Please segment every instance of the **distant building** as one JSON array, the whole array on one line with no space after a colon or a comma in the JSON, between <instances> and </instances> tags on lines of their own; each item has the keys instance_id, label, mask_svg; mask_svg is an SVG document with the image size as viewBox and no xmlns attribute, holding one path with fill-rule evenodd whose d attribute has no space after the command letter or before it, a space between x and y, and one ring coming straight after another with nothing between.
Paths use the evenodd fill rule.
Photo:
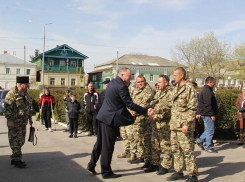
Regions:
<instances>
[{"instance_id":1,"label":"distant building","mask_svg":"<svg viewBox=\"0 0 245 182\"><path fill-rule=\"evenodd\" d=\"M94 71L88 73L89 77L88 79L88 83L93 83L96 89L97 88L103 88L103 86L102 82L108 79L110 80L116 77L116 72L122 68L127 67L131 70L132 74L132 78L131 82L135 84L136 78L139 75L143 75L146 79L146 80L151 87L155 87L155 83L157 83L160 74L161 75L168 75L172 81L173 77L173 71L176 64L173 62L164 58L158 57L158 56L136 55L124 55L118 58L118 70L116 71L117 62L117 58L114 59L96 66Z\"/></svg>"},{"instance_id":2,"label":"distant building","mask_svg":"<svg viewBox=\"0 0 245 182\"><path fill-rule=\"evenodd\" d=\"M44 84L45 86L54 87L84 87L84 75L85 77L84 68L84 60L88 58L87 56L81 53L69 46L65 44L62 45L45 52L44 55ZM37 73L37 82L39 88L41 86L42 72L42 58L43 54L42 53L38 55L40 56L35 57L32 62L38 64Z\"/></svg>"},{"instance_id":3,"label":"distant building","mask_svg":"<svg viewBox=\"0 0 245 182\"><path fill-rule=\"evenodd\" d=\"M36 66L38 65L28 62L27 60L26 62L22 59L8 53L6 52L8 51L4 51L4 54L0 55L0 86L4 88L5 89L10 89L15 86L16 86L16 76L29 76L30 86L31 89L35 89L36 79Z\"/></svg>"}]
</instances>

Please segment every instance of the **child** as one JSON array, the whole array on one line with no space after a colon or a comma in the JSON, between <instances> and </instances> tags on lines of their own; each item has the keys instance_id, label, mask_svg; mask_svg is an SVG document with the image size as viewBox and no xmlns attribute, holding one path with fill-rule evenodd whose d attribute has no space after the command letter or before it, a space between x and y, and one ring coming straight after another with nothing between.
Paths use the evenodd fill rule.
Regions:
<instances>
[{"instance_id":1,"label":"child","mask_svg":"<svg viewBox=\"0 0 245 182\"><path fill-rule=\"evenodd\" d=\"M69 137L72 138L73 136L73 131L74 133L74 137L77 138L77 134L78 120L78 116L79 112L83 111L82 110L81 106L79 102L77 102L76 97L76 96L77 95L73 94L70 96L71 100L70 102L67 102L67 106L66 109L68 113L69 117L70 127L70 133L71 133Z\"/></svg>"}]
</instances>

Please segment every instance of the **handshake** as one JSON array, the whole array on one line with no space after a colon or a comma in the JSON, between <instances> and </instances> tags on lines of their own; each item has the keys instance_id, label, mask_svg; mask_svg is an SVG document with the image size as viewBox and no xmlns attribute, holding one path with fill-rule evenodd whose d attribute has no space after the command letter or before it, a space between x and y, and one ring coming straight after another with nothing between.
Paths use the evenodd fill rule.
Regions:
<instances>
[{"instance_id":1,"label":"handshake","mask_svg":"<svg viewBox=\"0 0 245 182\"><path fill-rule=\"evenodd\" d=\"M147 114L149 117L152 117L155 113L154 109L150 108L149 107Z\"/></svg>"}]
</instances>

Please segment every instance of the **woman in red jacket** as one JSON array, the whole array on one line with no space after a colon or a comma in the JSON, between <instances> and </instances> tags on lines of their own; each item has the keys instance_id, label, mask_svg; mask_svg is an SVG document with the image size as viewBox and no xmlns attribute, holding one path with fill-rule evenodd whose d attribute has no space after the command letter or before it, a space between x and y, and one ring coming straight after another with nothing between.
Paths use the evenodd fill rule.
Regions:
<instances>
[{"instance_id":1,"label":"woman in red jacket","mask_svg":"<svg viewBox=\"0 0 245 182\"><path fill-rule=\"evenodd\" d=\"M54 110L55 101L54 96L50 95L50 91L49 88L44 88L43 93L44 93L43 97L42 95L38 104L40 105L40 110L42 107L43 118L45 122L45 130L48 130L49 127L49 131L52 132L51 125L51 119L52 113L51 109ZM52 104L52 109L51 106L51 102Z\"/></svg>"}]
</instances>

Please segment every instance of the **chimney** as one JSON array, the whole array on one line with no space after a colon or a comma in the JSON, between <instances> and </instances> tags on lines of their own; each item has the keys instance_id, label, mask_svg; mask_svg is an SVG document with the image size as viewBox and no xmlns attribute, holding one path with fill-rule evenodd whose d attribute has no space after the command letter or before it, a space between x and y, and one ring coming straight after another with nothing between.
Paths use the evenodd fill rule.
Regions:
<instances>
[{"instance_id":1,"label":"chimney","mask_svg":"<svg viewBox=\"0 0 245 182\"><path fill-rule=\"evenodd\" d=\"M59 45L56 45L56 47L59 47Z\"/></svg>"},{"instance_id":2,"label":"chimney","mask_svg":"<svg viewBox=\"0 0 245 182\"><path fill-rule=\"evenodd\" d=\"M8 52L4 50L4 54L6 54Z\"/></svg>"}]
</instances>

